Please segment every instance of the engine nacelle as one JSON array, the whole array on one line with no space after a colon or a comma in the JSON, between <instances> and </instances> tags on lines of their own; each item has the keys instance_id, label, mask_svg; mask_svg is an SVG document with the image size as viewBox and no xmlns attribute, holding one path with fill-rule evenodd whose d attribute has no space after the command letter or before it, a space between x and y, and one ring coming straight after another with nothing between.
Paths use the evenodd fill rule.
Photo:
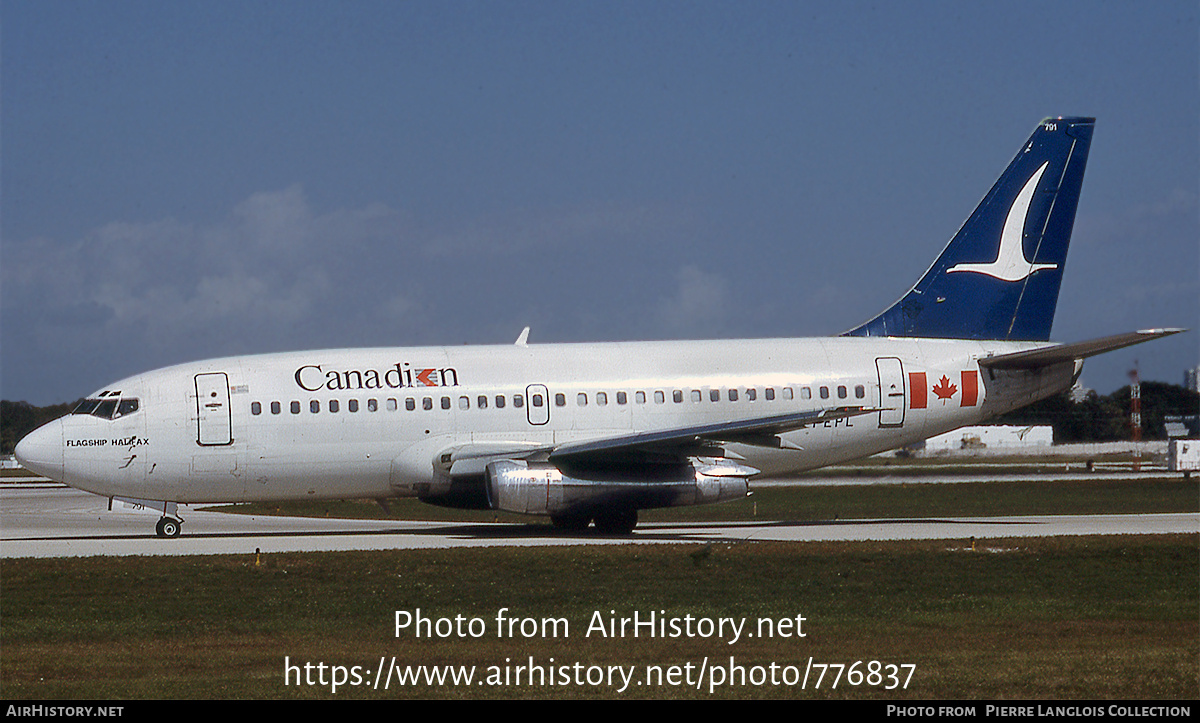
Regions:
<instances>
[{"instance_id":1,"label":"engine nacelle","mask_svg":"<svg viewBox=\"0 0 1200 723\"><path fill-rule=\"evenodd\" d=\"M500 460L489 463L486 468L486 486L489 505L494 509L532 515L572 515L592 510L616 507L639 509L712 503L744 498L749 494L747 478L759 470L723 460L698 460L679 466L679 473L663 480L587 479L569 476L553 465L516 460Z\"/></svg>"}]
</instances>

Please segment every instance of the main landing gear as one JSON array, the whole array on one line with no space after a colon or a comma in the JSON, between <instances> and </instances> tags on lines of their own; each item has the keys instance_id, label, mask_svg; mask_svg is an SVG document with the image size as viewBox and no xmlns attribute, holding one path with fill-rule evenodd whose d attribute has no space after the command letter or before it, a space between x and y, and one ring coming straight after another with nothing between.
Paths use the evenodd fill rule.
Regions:
<instances>
[{"instance_id":1,"label":"main landing gear","mask_svg":"<svg viewBox=\"0 0 1200 723\"><path fill-rule=\"evenodd\" d=\"M172 517L164 516L156 523L156 533L159 538L175 538L179 536L181 531L182 520L177 519Z\"/></svg>"},{"instance_id":2,"label":"main landing gear","mask_svg":"<svg viewBox=\"0 0 1200 723\"><path fill-rule=\"evenodd\" d=\"M608 535L630 535L637 523L637 509L624 509L608 510L590 516L586 514L556 515L551 517L552 524L556 529L567 532L585 532L590 523L594 520L597 533Z\"/></svg>"}]
</instances>

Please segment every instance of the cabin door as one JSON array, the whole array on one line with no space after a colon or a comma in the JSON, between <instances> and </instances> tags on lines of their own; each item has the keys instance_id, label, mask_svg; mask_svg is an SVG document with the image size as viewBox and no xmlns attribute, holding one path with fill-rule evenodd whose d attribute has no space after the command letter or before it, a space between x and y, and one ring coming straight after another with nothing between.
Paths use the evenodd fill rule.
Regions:
<instances>
[{"instance_id":1,"label":"cabin door","mask_svg":"<svg viewBox=\"0 0 1200 723\"><path fill-rule=\"evenodd\" d=\"M879 427L898 427L903 425L906 405L905 383L901 361L897 358L877 358L876 363L879 382L880 397L879 404L880 410Z\"/></svg>"},{"instance_id":2,"label":"cabin door","mask_svg":"<svg viewBox=\"0 0 1200 723\"><path fill-rule=\"evenodd\" d=\"M206 373L195 375L195 381L197 412L197 443L202 446L232 445L230 394L227 374L223 373Z\"/></svg>"},{"instance_id":3,"label":"cabin door","mask_svg":"<svg viewBox=\"0 0 1200 723\"><path fill-rule=\"evenodd\" d=\"M535 384L526 386L526 405L528 422L532 425L544 425L548 423L550 412L550 402L547 389L544 385Z\"/></svg>"}]
</instances>

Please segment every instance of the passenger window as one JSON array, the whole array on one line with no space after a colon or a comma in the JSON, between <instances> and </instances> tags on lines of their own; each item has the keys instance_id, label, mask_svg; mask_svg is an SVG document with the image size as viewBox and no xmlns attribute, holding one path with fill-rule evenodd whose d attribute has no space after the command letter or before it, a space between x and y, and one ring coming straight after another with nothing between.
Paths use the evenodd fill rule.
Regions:
<instances>
[{"instance_id":1,"label":"passenger window","mask_svg":"<svg viewBox=\"0 0 1200 723\"><path fill-rule=\"evenodd\" d=\"M367 410L370 412L374 412L378 411L378 407L377 400L372 398L373 399L368 399L367 404Z\"/></svg>"},{"instance_id":2,"label":"passenger window","mask_svg":"<svg viewBox=\"0 0 1200 723\"><path fill-rule=\"evenodd\" d=\"M607 394L604 392L598 392L596 395L596 400L597 404L602 406L607 405Z\"/></svg>"},{"instance_id":3,"label":"passenger window","mask_svg":"<svg viewBox=\"0 0 1200 723\"><path fill-rule=\"evenodd\" d=\"M348 412L355 413L359 411L359 403L357 399L352 399L348 401Z\"/></svg>"},{"instance_id":4,"label":"passenger window","mask_svg":"<svg viewBox=\"0 0 1200 723\"><path fill-rule=\"evenodd\" d=\"M732 388L728 390L728 397L729 401L733 402L738 400L738 390Z\"/></svg>"},{"instance_id":5,"label":"passenger window","mask_svg":"<svg viewBox=\"0 0 1200 723\"><path fill-rule=\"evenodd\" d=\"M845 399L848 395L847 388L843 385L839 385L837 388L837 394L839 399Z\"/></svg>"},{"instance_id":6,"label":"passenger window","mask_svg":"<svg viewBox=\"0 0 1200 723\"><path fill-rule=\"evenodd\" d=\"M855 394L856 398L861 399L865 398L865 389L864 385L856 385L855 390Z\"/></svg>"},{"instance_id":7,"label":"passenger window","mask_svg":"<svg viewBox=\"0 0 1200 723\"><path fill-rule=\"evenodd\" d=\"M281 413L281 404L277 401L273 401L270 405L270 410L273 415L277 415Z\"/></svg>"},{"instance_id":8,"label":"passenger window","mask_svg":"<svg viewBox=\"0 0 1200 723\"><path fill-rule=\"evenodd\" d=\"M754 388L748 388L746 391L747 400L752 401L756 401L757 397L757 390Z\"/></svg>"},{"instance_id":9,"label":"passenger window","mask_svg":"<svg viewBox=\"0 0 1200 723\"><path fill-rule=\"evenodd\" d=\"M310 413L319 413L320 409L320 404L319 400L310 400Z\"/></svg>"},{"instance_id":10,"label":"passenger window","mask_svg":"<svg viewBox=\"0 0 1200 723\"><path fill-rule=\"evenodd\" d=\"M586 393L581 392L577 394L577 406L583 407L587 405L587 397Z\"/></svg>"},{"instance_id":11,"label":"passenger window","mask_svg":"<svg viewBox=\"0 0 1200 723\"><path fill-rule=\"evenodd\" d=\"M407 411L414 411L416 408L415 399L410 397L411 398L406 398L405 403L405 407Z\"/></svg>"},{"instance_id":12,"label":"passenger window","mask_svg":"<svg viewBox=\"0 0 1200 723\"><path fill-rule=\"evenodd\" d=\"M424 397L422 401L422 408L427 411L433 409L433 401L431 397Z\"/></svg>"},{"instance_id":13,"label":"passenger window","mask_svg":"<svg viewBox=\"0 0 1200 723\"><path fill-rule=\"evenodd\" d=\"M262 411L261 403L256 401L251 403L251 413L256 416L260 415Z\"/></svg>"},{"instance_id":14,"label":"passenger window","mask_svg":"<svg viewBox=\"0 0 1200 723\"><path fill-rule=\"evenodd\" d=\"M692 390L690 396L692 402L697 403L702 401L702 396L700 390Z\"/></svg>"},{"instance_id":15,"label":"passenger window","mask_svg":"<svg viewBox=\"0 0 1200 723\"><path fill-rule=\"evenodd\" d=\"M460 396L458 405L460 410L469 410L469 398L466 396Z\"/></svg>"},{"instance_id":16,"label":"passenger window","mask_svg":"<svg viewBox=\"0 0 1200 723\"><path fill-rule=\"evenodd\" d=\"M819 389L820 399L829 399L829 389L825 386L821 386Z\"/></svg>"},{"instance_id":17,"label":"passenger window","mask_svg":"<svg viewBox=\"0 0 1200 723\"><path fill-rule=\"evenodd\" d=\"M521 409L524 405L524 396L517 394L519 395L513 395L513 406Z\"/></svg>"},{"instance_id":18,"label":"passenger window","mask_svg":"<svg viewBox=\"0 0 1200 723\"><path fill-rule=\"evenodd\" d=\"M660 404L665 403L665 396L664 392L660 390L656 390L654 393L654 399L655 403Z\"/></svg>"},{"instance_id":19,"label":"passenger window","mask_svg":"<svg viewBox=\"0 0 1200 723\"><path fill-rule=\"evenodd\" d=\"M498 408L505 408L506 398L502 395L496 395L495 400L495 406Z\"/></svg>"},{"instance_id":20,"label":"passenger window","mask_svg":"<svg viewBox=\"0 0 1200 723\"><path fill-rule=\"evenodd\" d=\"M392 398L388 398L386 402L386 407L389 412L397 411L398 407L398 403L396 399Z\"/></svg>"},{"instance_id":21,"label":"passenger window","mask_svg":"<svg viewBox=\"0 0 1200 723\"><path fill-rule=\"evenodd\" d=\"M531 396L531 404L535 407L541 408L544 404L544 400L541 394L536 393Z\"/></svg>"},{"instance_id":22,"label":"passenger window","mask_svg":"<svg viewBox=\"0 0 1200 723\"><path fill-rule=\"evenodd\" d=\"M683 398L682 390L673 390L673 399L674 403L681 403Z\"/></svg>"},{"instance_id":23,"label":"passenger window","mask_svg":"<svg viewBox=\"0 0 1200 723\"><path fill-rule=\"evenodd\" d=\"M565 398L565 394L561 393L556 393L555 398L555 405L559 407L563 407L566 403Z\"/></svg>"},{"instance_id":24,"label":"passenger window","mask_svg":"<svg viewBox=\"0 0 1200 723\"><path fill-rule=\"evenodd\" d=\"M646 396L644 391L636 391L635 394L635 403L642 404L646 403Z\"/></svg>"},{"instance_id":25,"label":"passenger window","mask_svg":"<svg viewBox=\"0 0 1200 723\"><path fill-rule=\"evenodd\" d=\"M293 414L299 414L301 410L301 406L299 401L292 401L290 404L290 412Z\"/></svg>"},{"instance_id":26,"label":"passenger window","mask_svg":"<svg viewBox=\"0 0 1200 723\"><path fill-rule=\"evenodd\" d=\"M811 389L808 387L803 387L801 390L801 395L802 399L811 399L812 394L811 393Z\"/></svg>"},{"instance_id":27,"label":"passenger window","mask_svg":"<svg viewBox=\"0 0 1200 723\"><path fill-rule=\"evenodd\" d=\"M338 400L331 400L329 403L329 411L333 413L338 412L340 408Z\"/></svg>"},{"instance_id":28,"label":"passenger window","mask_svg":"<svg viewBox=\"0 0 1200 723\"><path fill-rule=\"evenodd\" d=\"M627 394L623 391L619 391L617 394L617 405L623 405L627 404Z\"/></svg>"},{"instance_id":29,"label":"passenger window","mask_svg":"<svg viewBox=\"0 0 1200 723\"><path fill-rule=\"evenodd\" d=\"M441 408L444 410L449 410L451 407L451 399L444 395L441 399Z\"/></svg>"},{"instance_id":30,"label":"passenger window","mask_svg":"<svg viewBox=\"0 0 1200 723\"><path fill-rule=\"evenodd\" d=\"M771 401L775 400L775 391L773 387L767 387L764 391L764 396L767 401Z\"/></svg>"},{"instance_id":31,"label":"passenger window","mask_svg":"<svg viewBox=\"0 0 1200 723\"><path fill-rule=\"evenodd\" d=\"M482 409L486 409L488 406L488 399L486 395L478 395L477 400L477 408Z\"/></svg>"},{"instance_id":32,"label":"passenger window","mask_svg":"<svg viewBox=\"0 0 1200 723\"><path fill-rule=\"evenodd\" d=\"M719 389L711 389L709 393L711 403L712 402L720 402L720 393Z\"/></svg>"},{"instance_id":33,"label":"passenger window","mask_svg":"<svg viewBox=\"0 0 1200 723\"><path fill-rule=\"evenodd\" d=\"M783 398L786 400L793 400L793 389L790 387L784 387L783 390Z\"/></svg>"}]
</instances>

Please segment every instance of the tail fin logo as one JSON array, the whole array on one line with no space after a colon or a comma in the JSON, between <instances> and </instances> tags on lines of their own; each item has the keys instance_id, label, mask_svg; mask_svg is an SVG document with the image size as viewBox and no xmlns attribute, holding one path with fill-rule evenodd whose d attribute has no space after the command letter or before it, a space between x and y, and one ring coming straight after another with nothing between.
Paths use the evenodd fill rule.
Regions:
<instances>
[{"instance_id":1,"label":"tail fin logo","mask_svg":"<svg viewBox=\"0 0 1200 723\"><path fill-rule=\"evenodd\" d=\"M946 273L969 272L984 274L1006 282L1015 282L1023 280L1039 270L1057 268L1058 264L1035 264L1024 256L1023 239L1024 228L1029 209L1040 178L1048 166L1047 161L1036 171L1023 187L1011 206L1002 229L997 256L994 261L986 263L959 263L948 269Z\"/></svg>"}]
</instances>

